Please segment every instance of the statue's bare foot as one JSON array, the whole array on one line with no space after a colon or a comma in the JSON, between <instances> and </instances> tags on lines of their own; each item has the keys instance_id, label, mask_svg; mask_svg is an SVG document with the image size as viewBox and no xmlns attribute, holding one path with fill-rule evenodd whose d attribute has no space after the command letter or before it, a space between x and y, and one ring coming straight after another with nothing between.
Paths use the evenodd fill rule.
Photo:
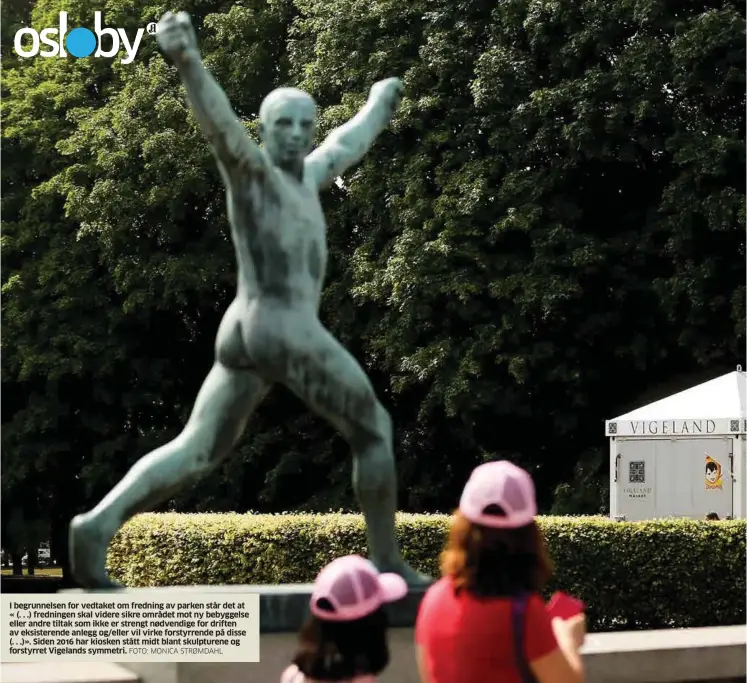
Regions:
<instances>
[{"instance_id":1,"label":"statue's bare foot","mask_svg":"<svg viewBox=\"0 0 747 683\"><path fill-rule=\"evenodd\" d=\"M434 582L433 578L419 572L411 567L403 560L399 560L394 562L388 561L381 562L372 557L371 561L377 568L379 572L389 572L397 574L404 578L410 588L426 587Z\"/></svg>"},{"instance_id":2,"label":"statue's bare foot","mask_svg":"<svg viewBox=\"0 0 747 683\"><path fill-rule=\"evenodd\" d=\"M85 514L74 517L69 528L69 557L71 569L74 577L84 588L101 589L112 589L121 588L121 585L111 580L106 571L106 565L108 542L97 527L94 520Z\"/></svg>"}]
</instances>

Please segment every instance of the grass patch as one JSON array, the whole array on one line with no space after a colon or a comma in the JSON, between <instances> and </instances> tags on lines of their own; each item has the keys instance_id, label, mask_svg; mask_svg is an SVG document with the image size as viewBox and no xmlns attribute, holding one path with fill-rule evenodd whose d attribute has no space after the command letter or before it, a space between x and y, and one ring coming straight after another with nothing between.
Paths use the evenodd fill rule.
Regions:
<instances>
[{"instance_id":1,"label":"grass patch","mask_svg":"<svg viewBox=\"0 0 747 683\"><path fill-rule=\"evenodd\" d=\"M47 568L36 568L35 574L29 578L45 577L62 577L62 567L49 567ZM1 572L2 576L13 576L12 569L3 568ZM26 568L24 568L23 577L24 578L28 576Z\"/></svg>"}]
</instances>

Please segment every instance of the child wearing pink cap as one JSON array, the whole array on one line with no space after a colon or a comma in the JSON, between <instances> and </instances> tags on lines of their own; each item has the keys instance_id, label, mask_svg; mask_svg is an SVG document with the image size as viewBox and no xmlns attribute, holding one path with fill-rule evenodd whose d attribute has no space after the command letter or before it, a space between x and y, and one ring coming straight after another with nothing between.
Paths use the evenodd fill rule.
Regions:
<instances>
[{"instance_id":1,"label":"child wearing pink cap","mask_svg":"<svg viewBox=\"0 0 747 683\"><path fill-rule=\"evenodd\" d=\"M310 602L311 615L299 633L299 647L293 659L293 664L284 671L280 683L376 683L377 677L389 663L386 614L383 610L384 604L403 599L409 591L406 582L399 575L379 572L371 562L356 554L332 560L320 573L315 582Z\"/></svg>"},{"instance_id":2,"label":"child wearing pink cap","mask_svg":"<svg viewBox=\"0 0 747 683\"><path fill-rule=\"evenodd\" d=\"M428 589L419 608L415 635L418 664L422 683L486 683L491 680L506 683L581 683L584 679L582 662L578 651L585 637L585 621L583 613L567 620L551 617L539 592L552 572L543 537L535 522L537 510L533 480L526 471L506 461L495 461L476 467L464 488L442 559L442 578Z\"/></svg>"}]
</instances>

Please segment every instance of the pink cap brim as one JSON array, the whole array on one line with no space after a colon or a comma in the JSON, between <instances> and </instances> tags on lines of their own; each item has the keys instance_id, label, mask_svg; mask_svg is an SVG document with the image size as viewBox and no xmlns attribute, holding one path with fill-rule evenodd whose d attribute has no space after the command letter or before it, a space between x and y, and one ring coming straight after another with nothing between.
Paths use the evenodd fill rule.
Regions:
<instances>
[{"instance_id":1,"label":"pink cap brim","mask_svg":"<svg viewBox=\"0 0 747 683\"><path fill-rule=\"evenodd\" d=\"M533 508L520 514L516 514L506 517L482 514L473 514L472 511L467 512L461 507L460 512L471 522L490 528L505 529L516 529L530 524L535 518L536 510Z\"/></svg>"},{"instance_id":2,"label":"pink cap brim","mask_svg":"<svg viewBox=\"0 0 747 683\"><path fill-rule=\"evenodd\" d=\"M408 592L408 586L405 580L397 574L391 573L383 573L378 575L378 579L381 589L383 598L387 603L395 602L404 598Z\"/></svg>"}]
</instances>

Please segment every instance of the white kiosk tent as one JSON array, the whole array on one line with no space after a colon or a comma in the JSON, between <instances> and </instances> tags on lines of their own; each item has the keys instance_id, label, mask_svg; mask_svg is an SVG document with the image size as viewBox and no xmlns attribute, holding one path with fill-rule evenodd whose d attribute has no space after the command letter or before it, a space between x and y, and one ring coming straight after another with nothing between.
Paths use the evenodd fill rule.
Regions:
<instances>
[{"instance_id":1,"label":"white kiosk tent","mask_svg":"<svg viewBox=\"0 0 747 683\"><path fill-rule=\"evenodd\" d=\"M630 521L669 517L705 518L708 513L714 512L722 519L726 517L745 518L745 478L747 471L747 376L738 365L737 370L645 406L606 422L606 434L610 439L610 517Z\"/></svg>"}]
</instances>

